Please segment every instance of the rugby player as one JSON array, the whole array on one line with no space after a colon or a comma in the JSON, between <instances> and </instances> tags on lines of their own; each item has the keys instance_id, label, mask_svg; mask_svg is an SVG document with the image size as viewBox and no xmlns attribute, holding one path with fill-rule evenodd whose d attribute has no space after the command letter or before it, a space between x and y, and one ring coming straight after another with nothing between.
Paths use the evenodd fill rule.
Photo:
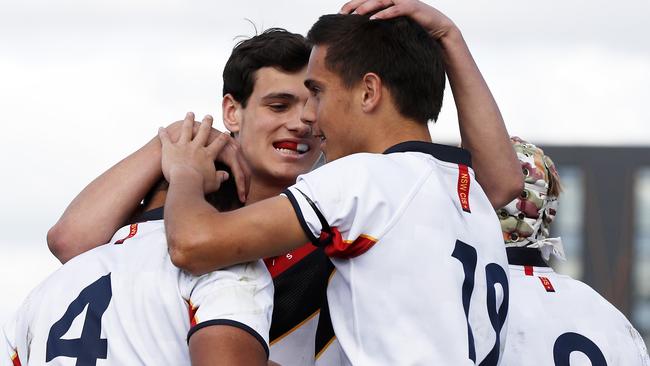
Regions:
<instances>
[{"instance_id":1,"label":"rugby player","mask_svg":"<svg viewBox=\"0 0 650 366\"><path fill-rule=\"evenodd\" d=\"M273 287L272 280L262 261L233 266L198 277L192 276L173 265L168 254L163 221L163 209L166 193L166 182L162 181L145 200L143 213L130 224L118 230L108 243L73 258L51 275L32 292L0 334L0 365L137 365L266 365L268 357L268 338L273 302Z\"/></svg>"},{"instance_id":2,"label":"rugby player","mask_svg":"<svg viewBox=\"0 0 650 366\"><path fill-rule=\"evenodd\" d=\"M324 249L337 268L328 286L328 301L344 364L458 364L471 361L497 365L504 340L508 290L505 253L490 202L477 182L466 150L431 144L426 121L438 117L444 86L443 54L432 36L444 46L446 60L464 61L448 69L455 97L473 93L467 105L456 99L466 117L500 119L499 112L455 25L437 10L418 2L404 2L375 14L376 21L360 15L334 15L321 17L307 36L313 45L305 83L311 93L301 117L306 124L313 126L329 163L301 177L281 195L225 214L206 206L202 196L204 187L212 188L215 180L214 168L206 164L215 155L211 144L204 144L210 127L203 124L192 139L192 119L185 120L181 139L175 144L161 128L163 171L171 186L165 214L170 252L175 263L193 274L255 258L280 254L297 247L308 240ZM383 4L378 2L359 2L356 12L372 11ZM493 143L503 142L505 128L498 131ZM191 222L181 219L189 214L200 219ZM408 14L412 18L378 19ZM515 157L510 147L505 162Z\"/></svg>"},{"instance_id":3,"label":"rugby player","mask_svg":"<svg viewBox=\"0 0 650 366\"><path fill-rule=\"evenodd\" d=\"M549 238L550 226L556 215L561 187L558 173L552 160L539 148L519 138L513 137L512 141L524 174L525 187L519 197L497 211L503 232L509 264L510 284L509 336L503 356L503 365L531 366L542 365L576 365L589 364L595 366L650 366L647 350L639 334L621 312L586 284L565 275L557 274L547 263L551 254L564 261L564 252L560 238Z\"/></svg>"}]
</instances>

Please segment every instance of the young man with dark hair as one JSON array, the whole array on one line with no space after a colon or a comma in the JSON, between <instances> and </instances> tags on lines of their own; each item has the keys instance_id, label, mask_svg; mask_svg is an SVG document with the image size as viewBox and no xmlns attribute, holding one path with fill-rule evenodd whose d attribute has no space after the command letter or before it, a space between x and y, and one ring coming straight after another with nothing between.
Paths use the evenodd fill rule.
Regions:
<instances>
[{"instance_id":1,"label":"young man with dark hair","mask_svg":"<svg viewBox=\"0 0 650 366\"><path fill-rule=\"evenodd\" d=\"M162 170L171 183L165 214L170 251L175 264L195 273L253 259L281 254L309 241L325 249L337 268L328 285L328 301L344 364L459 364L471 361L496 366L502 349L508 300L507 263L498 225L490 202L473 175L469 154L460 149L431 144L426 122L439 114L444 76L442 68L434 65L445 62L461 120L470 124L471 131L462 130L464 141L475 150L475 132L484 128L479 121L501 121L499 112L455 25L435 9L416 1L406 1L375 14L376 18L406 15L412 19L372 20L362 16L339 15L322 17L309 33L313 44L305 84L311 93L301 117L305 123L313 128L329 163L301 177L281 195L225 214L206 205L202 197L204 187L214 190L215 172L207 163L215 152L204 140L210 126L202 125L193 139L192 120L186 120L178 143L171 142L165 129L159 131L163 147ZM499 174L520 179L520 171L510 175L514 154L510 146L503 148L508 136L502 124L490 122L492 128L484 131L505 158L495 163L506 167ZM399 56L410 62L403 76L398 68L380 67L386 63L371 58ZM382 5L370 0L345 6L343 11L372 12ZM409 90L418 70L431 68L422 86ZM343 46L337 55L336 44L349 38L373 43ZM318 41L325 33L339 34L327 41ZM431 36L443 46L445 58L431 40ZM190 222L181 218L193 214L198 220Z\"/></svg>"},{"instance_id":2,"label":"young man with dark hair","mask_svg":"<svg viewBox=\"0 0 650 366\"><path fill-rule=\"evenodd\" d=\"M509 264L511 296L510 300L509 331L513 336L508 339L503 356L503 365L515 365L520 366L589 364L593 366L650 366L650 359L642 338L621 312L586 284L565 275L557 274L547 263L551 254L564 261L564 252L560 238L549 238L550 226L557 212L560 189L560 178L553 162L540 148L514 136L512 142L524 172L525 187L519 197L497 211L503 233Z\"/></svg>"},{"instance_id":3,"label":"young man with dark hair","mask_svg":"<svg viewBox=\"0 0 650 366\"><path fill-rule=\"evenodd\" d=\"M305 67L309 59L310 47L303 36L274 28L236 44L223 72L223 122L236 138L222 137L230 141L220 159L232 167L238 186L230 179L223 183L222 189L212 194L213 198L233 208L278 194L295 180L296 176L310 170L320 156L318 142L312 136L310 127L299 120L308 92L303 85ZM128 219L149 187L162 176L160 168L160 143L156 137L141 149L113 167L85 188L70 205L59 221L48 233L48 242L52 250L62 262L100 244L109 229ZM328 319L319 317L320 307L324 303L326 282L333 266L321 250L308 244L282 256L267 259L266 264L274 280L275 292L273 320L270 331L270 358L286 366L312 365L319 346L315 342L319 322L328 325ZM332 335L327 326L320 326L321 346L330 341ZM246 193L246 183L242 176L244 171L250 171L250 189ZM176 132L179 124L175 123L169 128Z\"/></svg>"}]
</instances>

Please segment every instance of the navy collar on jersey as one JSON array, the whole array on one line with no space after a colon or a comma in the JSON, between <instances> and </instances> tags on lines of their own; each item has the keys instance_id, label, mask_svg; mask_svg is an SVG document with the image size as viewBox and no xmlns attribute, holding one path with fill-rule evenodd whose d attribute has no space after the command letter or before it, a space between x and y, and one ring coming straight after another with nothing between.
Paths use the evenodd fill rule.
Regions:
<instances>
[{"instance_id":1,"label":"navy collar on jersey","mask_svg":"<svg viewBox=\"0 0 650 366\"><path fill-rule=\"evenodd\" d=\"M506 247L507 256L509 264L514 265L527 266L546 267L550 267L542 257L541 253L538 249L534 248L516 247Z\"/></svg>"},{"instance_id":2,"label":"navy collar on jersey","mask_svg":"<svg viewBox=\"0 0 650 366\"><path fill-rule=\"evenodd\" d=\"M407 141L395 145L387 149L383 154L386 154L402 152L409 152L409 151L426 153L431 155L437 159L440 160L452 163L465 165L471 168L471 156L469 152L461 148L421 141Z\"/></svg>"},{"instance_id":3,"label":"navy collar on jersey","mask_svg":"<svg viewBox=\"0 0 650 366\"><path fill-rule=\"evenodd\" d=\"M165 206L146 211L138 216L135 221L136 223L150 221L158 220L162 220L163 218L163 213L164 207Z\"/></svg>"}]
</instances>

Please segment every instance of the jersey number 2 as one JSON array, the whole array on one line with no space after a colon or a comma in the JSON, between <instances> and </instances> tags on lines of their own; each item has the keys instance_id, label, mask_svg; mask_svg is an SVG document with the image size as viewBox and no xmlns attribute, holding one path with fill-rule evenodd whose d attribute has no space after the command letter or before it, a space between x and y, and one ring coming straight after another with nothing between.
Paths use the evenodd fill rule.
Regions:
<instances>
[{"instance_id":1,"label":"jersey number 2","mask_svg":"<svg viewBox=\"0 0 650 366\"><path fill-rule=\"evenodd\" d=\"M491 324L496 334L496 338L494 346L485 358L480 362L479 366L496 366L498 362L500 349L500 333L505 321L508 311L509 287L506 272L502 267L495 263L489 263L485 268L487 288L487 310ZM474 287L475 272L477 264L477 252L475 248L457 239L452 256L461 262L465 276L462 287L462 300L467 322L469 353L469 358L476 363L476 354L473 333L469 323L469 311L470 301ZM503 301L497 310L496 295L495 285L500 284L503 290Z\"/></svg>"},{"instance_id":2,"label":"jersey number 2","mask_svg":"<svg viewBox=\"0 0 650 366\"><path fill-rule=\"evenodd\" d=\"M107 359L107 339L101 339L101 319L109 304L112 297L110 272L83 289L74 301L70 304L62 317L52 325L49 331L46 348L46 363L59 356L73 357L77 358L76 366L95 366L98 358ZM74 339L61 339L70 328L73 322L83 311L88 306L80 338Z\"/></svg>"}]
</instances>

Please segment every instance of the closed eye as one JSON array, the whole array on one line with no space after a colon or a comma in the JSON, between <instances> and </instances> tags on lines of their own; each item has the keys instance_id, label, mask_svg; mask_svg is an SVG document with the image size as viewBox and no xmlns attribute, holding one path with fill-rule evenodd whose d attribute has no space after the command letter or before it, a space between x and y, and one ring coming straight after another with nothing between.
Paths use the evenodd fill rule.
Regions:
<instances>
[{"instance_id":1,"label":"closed eye","mask_svg":"<svg viewBox=\"0 0 650 366\"><path fill-rule=\"evenodd\" d=\"M280 103L274 103L268 105L270 109L274 111L275 112L282 112L286 111L289 107L289 105L288 104Z\"/></svg>"},{"instance_id":2,"label":"closed eye","mask_svg":"<svg viewBox=\"0 0 650 366\"><path fill-rule=\"evenodd\" d=\"M319 94L321 90L317 87L315 86L311 86L309 89L310 94L315 97Z\"/></svg>"}]
</instances>

